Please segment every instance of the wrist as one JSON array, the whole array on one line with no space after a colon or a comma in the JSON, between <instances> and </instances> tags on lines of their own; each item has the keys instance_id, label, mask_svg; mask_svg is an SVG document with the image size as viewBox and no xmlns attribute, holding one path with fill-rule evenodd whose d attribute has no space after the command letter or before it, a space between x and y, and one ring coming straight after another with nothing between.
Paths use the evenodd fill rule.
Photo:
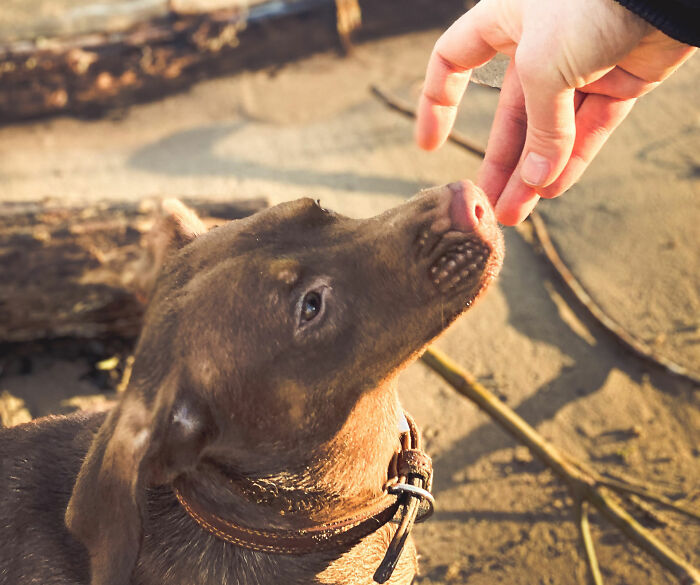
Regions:
<instances>
[{"instance_id":1,"label":"wrist","mask_svg":"<svg viewBox=\"0 0 700 585\"><path fill-rule=\"evenodd\" d=\"M652 31L657 30L679 43L696 46L700 46L700 3L689 0L609 0L620 5L636 17L644 20Z\"/></svg>"}]
</instances>

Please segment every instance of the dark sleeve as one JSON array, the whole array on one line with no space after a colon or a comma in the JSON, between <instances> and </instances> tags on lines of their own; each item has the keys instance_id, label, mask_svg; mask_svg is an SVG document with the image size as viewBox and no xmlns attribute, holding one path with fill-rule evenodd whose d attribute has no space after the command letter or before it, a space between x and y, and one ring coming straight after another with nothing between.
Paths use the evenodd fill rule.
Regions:
<instances>
[{"instance_id":1,"label":"dark sleeve","mask_svg":"<svg viewBox=\"0 0 700 585\"><path fill-rule=\"evenodd\" d=\"M636 14L667 35L684 43L695 46L700 46L700 0L615 0L620 4Z\"/></svg>"}]
</instances>

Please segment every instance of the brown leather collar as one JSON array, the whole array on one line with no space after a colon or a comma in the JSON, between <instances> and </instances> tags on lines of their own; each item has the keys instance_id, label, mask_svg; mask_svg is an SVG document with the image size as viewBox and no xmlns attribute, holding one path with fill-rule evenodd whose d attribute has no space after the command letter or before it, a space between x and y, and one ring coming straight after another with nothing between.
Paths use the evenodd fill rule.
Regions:
<instances>
[{"instance_id":1,"label":"brown leather collar","mask_svg":"<svg viewBox=\"0 0 700 585\"><path fill-rule=\"evenodd\" d=\"M408 414L404 412L407 428L400 434L400 446L390 464L388 477L392 478L384 485L382 495L351 515L337 520L296 530L260 529L244 526L220 517L199 505L188 493L186 484L176 480L173 486L174 493L185 511L204 529L222 540L244 548L276 554L297 555L326 550L340 550L355 544L397 516L399 526L389 547L386 555L375 576L377 582L382 583L388 580L395 567L411 528L415 522L425 520L432 512L434 503L430 490L432 482L432 463L430 458L421 448L420 433L413 420Z\"/></svg>"}]
</instances>

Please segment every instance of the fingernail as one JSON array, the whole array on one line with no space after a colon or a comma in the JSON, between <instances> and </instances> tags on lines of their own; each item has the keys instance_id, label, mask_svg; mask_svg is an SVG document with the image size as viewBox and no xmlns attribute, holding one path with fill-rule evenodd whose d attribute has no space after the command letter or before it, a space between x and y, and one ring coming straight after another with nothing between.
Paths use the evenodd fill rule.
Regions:
<instances>
[{"instance_id":1,"label":"fingernail","mask_svg":"<svg viewBox=\"0 0 700 585\"><path fill-rule=\"evenodd\" d=\"M550 162L542 156L531 151L526 157L521 168L521 179L527 184L534 187L542 186L548 178L551 168Z\"/></svg>"}]
</instances>

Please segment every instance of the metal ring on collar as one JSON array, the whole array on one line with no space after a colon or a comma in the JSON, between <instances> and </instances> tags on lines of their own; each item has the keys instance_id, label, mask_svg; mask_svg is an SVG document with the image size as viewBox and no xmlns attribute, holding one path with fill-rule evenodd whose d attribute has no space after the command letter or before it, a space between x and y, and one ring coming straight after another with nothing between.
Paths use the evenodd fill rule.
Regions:
<instances>
[{"instance_id":1,"label":"metal ring on collar","mask_svg":"<svg viewBox=\"0 0 700 585\"><path fill-rule=\"evenodd\" d=\"M404 493L428 503L428 510L419 514L415 521L417 523L423 522L433 515L435 507L435 502L434 497L430 492L423 488L405 483L398 483L388 487L388 492L392 494L399 495Z\"/></svg>"}]
</instances>

